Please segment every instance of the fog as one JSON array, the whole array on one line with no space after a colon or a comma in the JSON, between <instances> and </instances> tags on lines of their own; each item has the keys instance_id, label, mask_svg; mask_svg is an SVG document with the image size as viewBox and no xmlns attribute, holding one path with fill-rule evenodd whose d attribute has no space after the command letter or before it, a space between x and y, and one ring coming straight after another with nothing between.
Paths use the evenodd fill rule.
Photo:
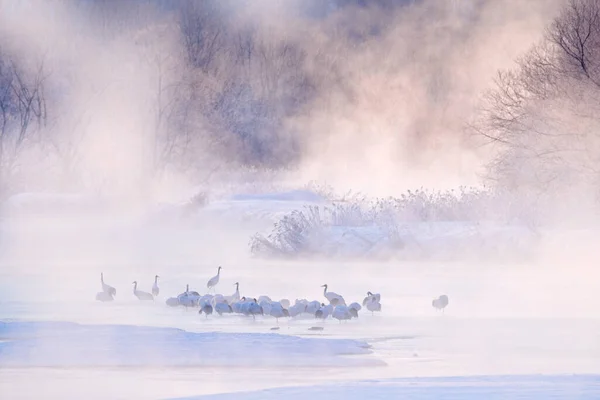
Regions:
<instances>
[{"instance_id":1,"label":"fog","mask_svg":"<svg viewBox=\"0 0 600 400\"><path fill-rule=\"evenodd\" d=\"M122 345L119 331L89 331L85 342L77 331L52 332L52 325L31 333L42 350L14 347L0 348L0 391L16 399L44 394L50 398L164 398L302 385L425 376L598 373L597 316L597 193L591 184L552 186L551 196L519 184L524 176L545 179L542 162L526 160L518 150L472 130L498 86L498 71L516 69L533 46L545 40L549 25L559 14L564 1L378 1L366 7L361 1L181 1L0 1L0 265L0 323L0 346L25 338L9 323L63 321L83 324L148 326L186 330L185 342L137 332ZM220 264L224 268L216 292L231 296L238 281L242 296L326 301L321 286L361 304L368 290L382 295L382 312L360 311L360 318L347 321L219 315L198 315L198 308L166 307L165 300L183 292L186 285L202 294ZM557 117L551 134L595 131L595 118L579 120L596 92L583 90L586 102L571 92L563 98L523 105L535 131L546 116ZM268 333L330 339L331 357L309 351ZM124 353L134 359L158 344L162 350L146 369L126 364ZM132 282L148 293L157 274L161 294L148 304L134 297ZM100 275L118 291L112 303L93 300L101 289ZM593 162L576 170L559 163L577 156L552 161L566 177L583 170L595 177ZM250 369L255 343L264 346L265 365ZM432 307L432 299L446 293L451 301L443 314ZM346 343L345 338L369 343L367 356ZM225 352L228 340L246 354L243 360ZM61 357L54 349L79 342ZM86 352L84 344L98 344L104 351ZM284 352L298 352L293 369ZM558 141L540 143L541 150L553 150ZM569 104L553 114L545 105ZM535 135L517 142L535 147ZM256 250L257 237L263 242L263 254ZM323 332L308 332L315 325L325 327ZM86 379L104 382L89 386Z\"/></svg>"},{"instance_id":2,"label":"fog","mask_svg":"<svg viewBox=\"0 0 600 400\"><path fill-rule=\"evenodd\" d=\"M341 73L353 96L348 98L333 89L327 96L320 96L300 123L317 136L309 143L310 155L305 162L307 178L318 176L352 189L360 188L381 195L397 194L407 188L423 186L451 188L463 184L476 184L481 181L482 167L491 154L465 135L466 123L476 110L481 95L490 85L498 69L510 67L515 59L539 39L544 27L555 11L550 2L426 2L396 13L355 12L343 17L358 25L357 29L368 27L372 20L386 20L385 29L377 36L359 45L335 42L346 60Z\"/></svg>"},{"instance_id":3,"label":"fog","mask_svg":"<svg viewBox=\"0 0 600 400\"><path fill-rule=\"evenodd\" d=\"M258 85L268 72L277 76L304 74L310 76L313 95L291 115L283 116L280 131L270 145L275 153L288 154L288 145L299 149L299 158L290 177L298 182L325 181L344 190L360 190L375 195L397 195L407 188L423 186L451 188L461 184L478 184L490 153L465 136L465 126L499 69L513 66L515 59L540 38L544 28L557 11L556 2L443 2L427 1L401 7L363 8L348 6L315 21L302 13L301 2L280 3L261 0L244 5L222 3L220 12L229 15L235 25L252 27L254 34L286 40L304 52L301 62L290 72L277 60L251 65L250 85ZM176 23L177 15L149 2L130 7L109 2L46 2L30 1L17 5L6 1L3 6L2 34L5 51L35 68L40 62L45 66L47 106L52 113L39 135L50 137L52 150L29 149L33 154L21 156L38 160L42 150L49 174L31 166L14 178L20 187L102 190L138 197L161 196L179 186L187 187L204 178L202 172L235 158L236 143L221 148L202 132L218 128L200 112L190 126L180 127L203 139L186 144L189 155L176 153L181 159L195 159L193 174L177 166L159 167L161 146L180 146L170 139L176 133L160 131L182 99L173 95L189 90L182 81L204 77L194 96L212 96L206 93L223 86L230 54L216 52L217 73L185 70L185 54ZM270 87L277 91L285 91L284 80ZM348 32L363 36L358 39L346 36Z\"/></svg>"}]
</instances>

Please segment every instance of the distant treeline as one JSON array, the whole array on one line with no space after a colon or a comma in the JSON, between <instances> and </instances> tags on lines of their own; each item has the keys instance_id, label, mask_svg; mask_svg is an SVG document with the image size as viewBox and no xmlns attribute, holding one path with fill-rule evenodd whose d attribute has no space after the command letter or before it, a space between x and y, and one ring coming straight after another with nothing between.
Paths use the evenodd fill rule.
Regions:
<instances>
[{"instance_id":1,"label":"distant treeline","mask_svg":"<svg viewBox=\"0 0 600 400\"><path fill-rule=\"evenodd\" d=\"M136 117L144 123L138 124L135 144L143 155L134 167L150 175L171 169L186 173L204 175L221 164L274 168L293 166L301 157L308 133L293 117L304 114L315 97L336 93L352 99L354 89L343 72L345 63L344 52L376 35L389 20L372 20L356 17L364 13L405 7L415 1L310 0L290 1L269 11L272 1L197 0L150 0L128 1L104 0L71 0L57 3L34 1L5 5L5 10L22 16L31 9L44 8L42 22L33 18L28 23L39 26L40 36L57 35L47 42L44 37L32 39L46 47L37 52L19 44L14 33L0 32L0 169L4 191L10 186L21 187L33 184L24 170L37 169L38 176L52 171L70 186L103 186L111 176L88 172L90 148L99 148L90 135L103 135L98 120L117 117L113 112L103 111L98 98L105 97L109 103L126 91L138 93ZM124 136L135 135L123 126ZM38 165L30 168L32 156ZM104 142L120 139L109 136ZM64 48L73 40L73 48Z\"/></svg>"}]
</instances>

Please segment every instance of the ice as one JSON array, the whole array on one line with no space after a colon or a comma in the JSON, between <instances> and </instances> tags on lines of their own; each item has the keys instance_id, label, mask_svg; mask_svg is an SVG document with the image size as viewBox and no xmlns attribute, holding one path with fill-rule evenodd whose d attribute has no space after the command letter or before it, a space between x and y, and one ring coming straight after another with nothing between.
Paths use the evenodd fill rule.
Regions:
<instances>
[{"instance_id":1,"label":"ice","mask_svg":"<svg viewBox=\"0 0 600 400\"><path fill-rule=\"evenodd\" d=\"M230 197L231 201L259 201L263 202L278 201L289 201L305 203L322 203L326 200L321 196L313 192L305 190L293 190L286 192L279 192L260 194L237 194Z\"/></svg>"},{"instance_id":2,"label":"ice","mask_svg":"<svg viewBox=\"0 0 600 400\"><path fill-rule=\"evenodd\" d=\"M302 207L312 200L309 195L238 195L213 202L189 219L190 227L157 225L140 228L140 224L117 218L93 225L74 223L68 230L66 221L2 225L4 254L0 280L0 393L11 393L11 399L47 398L126 399L171 398L233 393L240 398L372 398L552 398L585 398L598 384L593 374L600 374L597 306L598 280L590 276L589 258L561 263L489 263L392 260L381 262L362 260L274 260L249 258L247 242L256 229L251 220L268 227L276 216ZM205 294L207 280L214 275L218 265L224 266L216 293L231 295L239 281L241 296L316 300L323 301L323 283L348 301L361 303L367 291L381 293L383 312L373 315L363 309L358 318L341 324L334 320L317 321L309 316L276 320L270 317L245 318L239 315L198 315L197 311L166 307L164 300L189 288ZM475 247L481 235L526 239L530 233L518 226L439 221L413 224L407 229L421 245L440 252L463 240ZM385 234L370 227L342 225L333 227L328 238L340 242L343 249L356 250L362 241L348 230L375 240ZM157 273L162 294L154 302L142 303L132 294L132 280L139 281L141 290L149 291ZM100 288L100 271L117 292L114 302L104 304L93 299ZM597 234L590 232L575 236L559 235L550 243L552 248L569 248ZM451 301L443 315L432 308L431 301L442 294L447 294ZM323 330L308 330L315 325Z\"/></svg>"},{"instance_id":3,"label":"ice","mask_svg":"<svg viewBox=\"0 0 600 400\"><path fill-rule=\"evenodd\" d=\"M598 399L600 395L600 376L588 375L561 376L495 376L428 378L398 379L394 380L347 382L332 385L306 386L263 390L252 392L246 392L178 398L173 400L277 400L281 399L292 400L321 400L342 399L347 400L382 399L430 400L447 399L476 400L513 399L560 399L571 400Z\"/></svg>"},{"instance_id":4,"label":"ice","mask_svg":"<svg viewBox=\"0 0 600 400\"><path fill-rule=\"evenodd\" d=\"M269 225L285 215L295 210L299 210L306 206L327 204L326 200L317 194L309 191L300 190L286 192L259 194L238 194L211 203L197 215L207 214L213 216L236 218L244 220L263 221L268 221Z\"/></svg>"},{"instance_id":5,"label":"ice","mask_svg":"<svg viewBox=\"0 0 600 400\"><path fill-rule=\"evenodd\" d=\"M288 366L317 366L384 365L380 361L345 357L352 355L362 355L371 353L366 342L348 339L328 339L306 338L264 333L233 333L211 332L195 333L173 328L167 328L115 325L83 325L65 322L0 322L0 367L104 367L111 366L166 367L191 367Z\"/></svg>"}]
</instances>

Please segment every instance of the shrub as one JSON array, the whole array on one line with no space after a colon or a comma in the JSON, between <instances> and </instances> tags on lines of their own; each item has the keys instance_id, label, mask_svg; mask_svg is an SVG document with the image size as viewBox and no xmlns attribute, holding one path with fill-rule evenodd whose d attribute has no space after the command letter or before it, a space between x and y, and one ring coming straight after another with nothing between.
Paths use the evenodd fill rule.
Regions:
<instances>
[{"instance_id":1,"label":"shrub","mask_svg":"<svg viewBox=\"0 0 600 400\"><path fill-rule=\"evenodd\" d=\"M468 255L498 256L500 248L517 249L523 244L511 236L511 231L506 232L505 227L510 224L527 230L534 227L535 213L517 206L520 202L501 193L482 189L461 187L457 190L443 191L431 191L424 189L409 191L399 197L371 199L359 194L352 194L325 207L312 206L294 211L277 222L267 237L257 233L250 240L250 249L253 255L264 257L297 257L345 255L367 257L391 256L409 258L458 258ZM490 224L483 233L483 225L487 220Z\"/></svg>"}]
</instances>

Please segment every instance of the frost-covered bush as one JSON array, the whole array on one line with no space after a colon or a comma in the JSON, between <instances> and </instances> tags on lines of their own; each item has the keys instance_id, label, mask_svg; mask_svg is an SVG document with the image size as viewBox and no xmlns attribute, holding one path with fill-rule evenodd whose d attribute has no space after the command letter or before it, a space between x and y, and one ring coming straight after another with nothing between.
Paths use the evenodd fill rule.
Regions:
<instances>
[{"instance_id":1,"label":"frost-covered bush","mask_svg":"<svg viewBox=\"0 0 600 400\"><path fill-rule=\"evenodd\" d=\"M251 253L257 256L278 257L334 256L368 257L441 258L445 259L476 255L497 256L504 254L523 254L529 247L530 241L535 235L530 228L535 226L535 213L530 209L519 207L523 202L500 192L483 189L461 187L457 190L443 191L433 191L422 189L407 192L398 197L371 199L359 194L348 194L326 206L311 206L284 216L267 236L257 234L250 239Z\"/></svg>"},{"instance_id":2,"label":"frost-covered bush","mask_svg":"<svg viewBox=\"0 0 600 400\"><path fill-rule=\"evenodd\" d=\"M251 253L269 256L290 256L308 254L314 253L319 246L316 242L322 235L327 223L322 219L319 207L315 206L311 206L301 210L296 210L285 216L279 221L274 224L273 231L266 237L259 234L254 235L250 241Z\"/></svg>"}]
</instances>

